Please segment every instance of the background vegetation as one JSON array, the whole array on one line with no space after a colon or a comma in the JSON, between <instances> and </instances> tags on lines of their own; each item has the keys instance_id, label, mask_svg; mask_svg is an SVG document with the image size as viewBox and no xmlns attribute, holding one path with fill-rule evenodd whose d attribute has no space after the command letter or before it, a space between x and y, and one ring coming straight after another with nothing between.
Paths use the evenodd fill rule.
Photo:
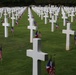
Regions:
<instances>
[{"instance_id":1,"label":"background vegetation","mask_svg":"<svg viewBox=\"0 0 76 75\"><path fill-rule=\"evenodd\" d=\"M75 6L76 4L76 0L0 0L0 4L2 4L0 6L19 6L30 5L34 4L35 5L39 5L39 4L43 5L48 4L61 5L71 6Z\"/></svg>"}]
</instances>

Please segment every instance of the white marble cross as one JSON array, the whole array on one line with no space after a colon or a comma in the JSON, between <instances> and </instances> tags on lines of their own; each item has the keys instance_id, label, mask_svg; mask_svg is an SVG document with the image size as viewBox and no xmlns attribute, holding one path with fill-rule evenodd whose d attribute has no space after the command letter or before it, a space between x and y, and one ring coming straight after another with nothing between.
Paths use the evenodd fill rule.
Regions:
<instances>
[{"instance_id":1,"label":"white marble cross","mask_svg":"<svg viewBox=\"0 0 76 75\"><path fill-rule=\"evenodd\" d=\"M70 35L74 35L74 31L72 29L71 31L70 23L67 23L67 30L61 30L63 31L61 32L66 34L66 50L70 50Z\"/></svg>"},{"instance_id":2,"label":"white marble cross","mask_svg":"<svg viewBox=\"0 0 76 75\"><path fill-rule=\"evenodd\" d=\"M16 11L15 17L16 15L16 20L18 20L18 11Z\"/></svg>"},{"instance_id":3,"label":"white marble cross","mask_svg":"<svg viewBox=\"0 0 76 75\"><path fill-rule=\"evenodd\" d=\"M30 50L27 50L26 54L28 57L32 57L33 61L33 74L31 75L41 75L41 71L40 73L41 69L41 62L40 64L41 60L44 61L48 59L48 54L46 53L41 52L41 39L39 38L34 38L33 41L33 50L29 49Z\"/></svg>"},{"instance_id":4,"label":"white marble cross","mask_svg":"<svg viewBox=\"0 0 76 75\"><path fill-rule=\"evenodd\" d=\"M53 15L55 15L55 19L57 22L57 19L59 11L58 10L54 12L56 13Z\"/></svg>"},{"instance_id":5,"label":"white marble cross","mask_svg":"<svg viewBox=\"0 0 76 75\"><path fill-rule=\"evenodd\" d=\"M70 13L71 18L71 22L73 22L73 18L75 15L74 16L74 11L71 11L71 15Z\"/></svg>"},{"instance_id":6,"label":"white marble cross","mask_svg":"<svg viewBox=\"0 0 76 75\"><path fill-rule=\"evenodd\" d=\"M49 20L50 23L51 21L51 31L54 32L54 22L55 24L56 20L54 20L54 15L52 15L52 20Z\"/></svg>"},{"instance_id":7,"label":"white marble cross","mask_svg":"<svg viewBox=\"0 0 76 75\"><path fill-rule=\"evenodd\" d=\"M66 24L66 21L67 17L65 13L64 13L62 17L63 21L63 26L67 25Z\"/></svg>"},{"instance_id":8,"label":"white marble cross","mask_svg":"<svg viewBox=\"0 0 76 75\"><path fill-rule=\"evenodd\" d=\"M9 19L11 15L11 11L12 10L8 9Z\"/></svg>"},{"instance_id":9,"label":"white marble cross","mask_svg":"<svg viewBox=\"0 0 76 75\"><path fill-rule=\"evenodd\" d=\"M7 14L6 10L4 10L4 16L6 19Z\"/></svg>"},{"instance_id":10,"label":"white marble cross","mask_svg":"<svg viewBox=\"0 0 76 75\"><path fill-rule=\"evenodd\" d=\"M54 13L55 13L54 16L55 14L55 18L56 22L60 11L60 6L58 9L57 7Z\"/></svg>"},{"instance_id":11,"label":"white marble cross","mask_svg":"<svg viewBox=\"0 0 76 75\"><path fill-rule=\"evenodd\" d=\"M52 17L52 13L51 8L49 13L50 15L50 19Z\"/></svg>"},{"instance_id":12,"label":"white marble cross","mask_svg":"<svg viewBox=\"0 0 76 75\"><path fill-rule=\"evenodd\" d=\"M8 28L9 24L7 19L6 16L7 15L5 10L4 19L4 23L1 24L3 25L5 29L4 30L4 34L5 38L8 37Z\"/></svg>"},{"instance_id":13,"label":"white marble cross","mask_svg":"<svg viewBox=\"0 0 76 75\"><path fill-rule=\"evenodd\" d=\"M33 41L34 34L34 30L38 29L36 28L38 27L34 26L34 19L32 18L29 19L30 25L29 27L28 25L28 29L30 29L30 43L34 42Z\"/></svg>"},{"instance_id":14,"label":"white marble cross","mask_svg":"<svg viewBox=\"0 0 76 75\"><path fill-rule=\"evenodd\" d=\"M48 13L47 15L46 11L44 16L45 20L45 24L47 24Z\"/></svg>"},{"instance_id":15,"label":"white marble cross","mask_svg":"<svg viewBox=\"0 0 76 75\"><path fill-rule=\"evenodd\" d=\"M43 14L44 16L43 10L41 10L41 20L43 20Z\"/></svg>"},{"instance_id":16,"label":"white marble cross","mask_svg":"<svg viewBox=\"0 0 76 75\"><path fill-rule=\"evenodd\" d=\"M14 27L14 21L15 17L13 11L12 12L12 18L11 16L12 22L12 27Z\"/></svg>"}]
</instances>

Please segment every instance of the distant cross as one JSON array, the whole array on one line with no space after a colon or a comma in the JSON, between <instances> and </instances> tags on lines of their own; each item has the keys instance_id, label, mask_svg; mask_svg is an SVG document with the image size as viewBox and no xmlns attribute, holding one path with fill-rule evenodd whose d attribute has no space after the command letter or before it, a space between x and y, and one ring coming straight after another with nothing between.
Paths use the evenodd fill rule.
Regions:
<instances>
[{"instance_id":1,"label":"distant cross","mask_svg":"<svg viewBox=\"0 0 76 75\"><path fill-rule=\"evenodd\" d=\"M54 16L55 14L55 20L57 21L58 12L56 10Z\"/></svg>"},{"instance_id":2,"label":"distant cross","mask_svg":"<svg viewBox=\"0 0 76 75\"><path fill-rule=\"evenodd\" d=\"M52 20L49 20L50 23L51 21L51 30L53 33L54 29L54 22L55 24L56 20L54 20L54 15L52 15Z\"/></svg>"},{"instance_id":3,"label":"distant cross","mask_svg":"<svg viewBox=\"0 0 76 75\"><path fill-rule=\"evenodd\" d=\"M41 10L41 20L43 20L43 14L44 16L43 10Z\"/></svg>"},{"instance_id":4,"label":"distant cross","mask_svg":"<svg viewBox=\"0 0 76 75\"><path fill-rule=\"evenodd\" d=\"M4 18L6 18L7 14L6 10L4 10Z\"/></svg>"},{"instance_id":5,"label":"distant cross","mask_svg":"<svg viewBox=\"0 0 76 75\"><path fill-rule=\"evenodd\" d=\"M8 12L9 16L10 19L11 13L10 9Z\"/></svg>"},{"instance_id":6,"label":"distant cross","mask_svg":"<svg viewBox=\"0 0 76 75\"><path fill-rule=\"evenodd\" d=\"M5 37L8 37L8 28L9 24L6 17L4 19L4 23L1 24L5 27L4 32Z\"/></svg>"},{"instance_id":7,"label":"distant cross","mask_svg":"<svg viewBox=\"0 0 76 75\"><path fill-rule=\"evenodd\" d=\"M4 12L4 23L1 24L4 26L4 36L7 37L8 37L8 28L9 24L7 18L6 17L7 13L6 15L6 9Z\"/></svg>"},{"instance_id":8,"label":"distant cross","mask_svg":"<svg viewBox=\"0 0 76 75\"><path fill-rule=\"evenodd\" d=\"M71 31L70 23L67 23L67 30L61 30L63 31L61 32L66 34L66 50L70 50L70 35L74 35L74 31L72 29Z\"/></svg>"},{"instance_id":9,"label":"distant cross","mask_svg":"<svg viewBox=\"0 0 76 75\"><path fill-rule=\"evenodd\" d=\"M45 24L47 24L47 20L48 16L46 12L45 13L44 17L45 19Z\"/></svg>"},{"instance_id":10,"label":"distant cross","mask_svg":"<svg viewBox=\"0 0 76 75\"><path fill-rule=\"evenodd\" d=\"M73 18L75 15L74 16L74 11L71 11L71 15L70 13L71 18L71 22L73 22Z\"/></svg>"},{"instance_id":11,"label":"distant cross","mask_svg":"<svg viewBox=\"0 0 76 75\"><path fill-rule=\"evenodd\" d=\"M64 13L62 17L63 21L63 26L67 25L66 24L66 21L67 17Z\"/></svg>"},{"instance_id":12,"label":"distant cross","mask_svg":"<svg viewBox=\"0 0 76 75\"><path fill-rule=\"evenodd\" d=\"M14 21L15 17L13 11L12 12L12 18L11 16L12 22L12 27L14 27Z\"/></svg>"},{"instance_id":13,"label":"distant cross","mask_svg":"<svg viewBox=\"0 0 76 75\"><path fill-rule=\"evenodd\" d=\"M49 15L50 13L50 19L52 16L52 10L50 9Z\"/></svg>"},{"instance_id":14,"label":"distant cross","mask_svg":"<svg viewBox=\"0 0 76 75\"><path fill-rule=\"evenodd\" d=\"M16 11L15 17L16 15L16 20L18 20L18 11Z\"/></svg>"},{"instance_id":15,"label":"distant cross","mask_svg":"<svg viewBox=\"0 0 76 75\"><path fill-rule=\"evenodd\" d=\"M32 18L29 19L30 25L29 27L28 25L28 29L30 29L30 43L34 42L33 41L34 34L34 30L36 30L36 26L34 26L34 19Z\"/></svg>"},{"instance_id":16,"label":"distant cross","mask_svg":"<svg viewBox=\"0 0 76 75\"><path fill-rule=\"evenodd\" d=\"M33 50L29 49L28 51L27 49L27 56L34 58L33 59L33 74L31 75L41 75L41 59L43 61L47 60L48 56L48 54L46 53L41 52L41 39L39 38L34 38L33 41Z\"/></svg>"}]
</instances>

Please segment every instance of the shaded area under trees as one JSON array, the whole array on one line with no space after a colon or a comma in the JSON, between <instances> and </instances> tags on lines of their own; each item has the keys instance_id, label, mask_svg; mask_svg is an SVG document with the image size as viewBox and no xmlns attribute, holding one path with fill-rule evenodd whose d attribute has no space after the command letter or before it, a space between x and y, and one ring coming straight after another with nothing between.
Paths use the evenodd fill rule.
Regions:
<instances>
[{"instance_id":1,"label":"shaded area under trees","mask_svg":"<svg viewBox=\"0 0 76 75\"><path fill-rule=\"evenodd\" d=\"M44 5L48 4L55 5L62 5L71 6L75 6L76 4L76 0L0 0L0 6L22 6L35 5Z\"/></svg>"}]
</instances>

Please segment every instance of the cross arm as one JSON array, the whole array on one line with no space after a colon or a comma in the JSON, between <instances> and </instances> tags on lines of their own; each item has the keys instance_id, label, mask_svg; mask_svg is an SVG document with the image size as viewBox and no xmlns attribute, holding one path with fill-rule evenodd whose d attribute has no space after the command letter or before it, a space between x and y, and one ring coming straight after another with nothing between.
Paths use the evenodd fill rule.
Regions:
<instances>
[{"instance_id":1,"label":"cross arm","mask_svg":"<svg viewBox=\"0 0 76 75\"><path fill-rule=\"evenodd\" d=\"M38 27L34 26L29 26L26 28L31 29L36 29Z\"/></svg>"},{"instance_id":2,"label":"cross arm","mask_svg":"<svg viewBox=\"0 0 76 75\"><path fill-rule=\"evenodd\" d=\"M33 56L32 52L33 54L33 50L29 49L26 51L26 55L29 57L32 57Z\"/></svg>"},{"instance_id":3,"label":"cross arm","mask_svg":"<svg viewBox=\"0 0 76 75\"><path fill-rule=\"evenodd\" d=\"M44 61L48 60L48 54L46 53L42 53L44 52L39 51L39 55L38 58L42 60L43 61Z\"/></svg>"}]
</instances>

